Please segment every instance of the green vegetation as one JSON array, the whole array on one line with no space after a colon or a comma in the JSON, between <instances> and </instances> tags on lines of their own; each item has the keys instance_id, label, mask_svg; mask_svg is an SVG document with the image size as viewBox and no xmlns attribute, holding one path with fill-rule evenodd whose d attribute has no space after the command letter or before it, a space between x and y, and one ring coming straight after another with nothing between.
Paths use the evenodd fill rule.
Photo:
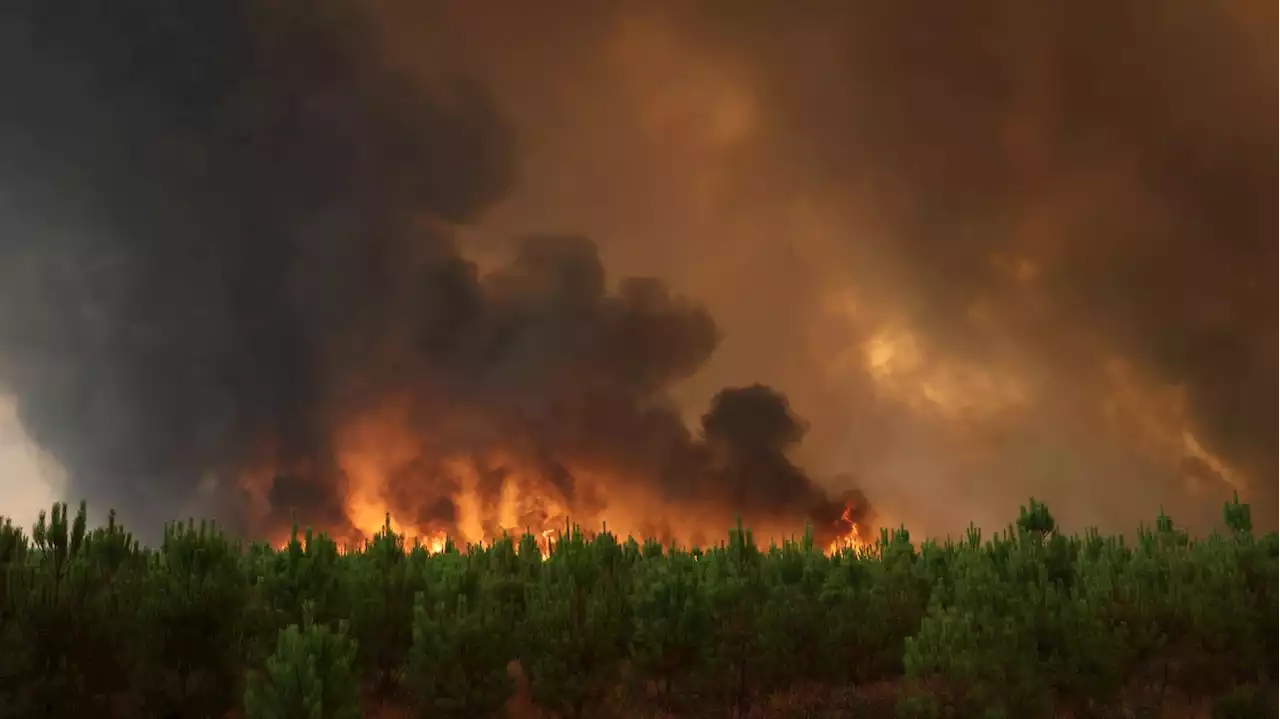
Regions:
<instances>
[{"instance_id":1,"label":"green vegetation","mask_svg":"<svg viewBox=\"0 0 1280 719\"><path fill-rule=\"evenodd\" d=\"M386 529L360 550L344 554L329 537L298 531L284 549L238 543L207 524L172 524L157 549L143 549L115 522L89 530L82 505L76 516L57 505L27 533L5 521L0 530L0 717L220 717L233 710L251 719L322 719L361 716L369 696L389 697L421 717L499 717L518 686L508 665L518 659L533 702L560 717L723 716L785 694L810 697L810 704L760 716L922 717L1160 716L1173 708L1198 707L1221 719L1274 716L1277 666L1277 536L1253 534L1247 504L1225 506L1227 532L1193 540L1163 515L1133 543L1091 532L1074 538L1057 533L1048 509L1033 500L1011 527L985 541L974 527L959 542L913 544L906 531L884 532L868 551L825 556L808 537L763 550L739 527L719 547L686 550L568 530L544 561L532 536L432 555Z\"/></svg>"}]
</instances>

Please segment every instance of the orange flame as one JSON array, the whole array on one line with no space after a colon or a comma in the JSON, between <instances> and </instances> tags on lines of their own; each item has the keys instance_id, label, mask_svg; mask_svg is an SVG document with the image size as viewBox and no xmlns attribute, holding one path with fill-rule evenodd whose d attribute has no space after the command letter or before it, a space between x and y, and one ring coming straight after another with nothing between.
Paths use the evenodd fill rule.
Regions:
<instances>
[{"instance_id":1,"label":"orange flame","mask_svg":"<svg viewBox=\"0 0 1280 719\"><path fill-rule=\"evenodd\" d=\"M412 500L436 492L451 503L455 513L449 520L421 519L416 507L400 505L387 480L422 458L430 444L409 425L407 407L391 404L347 424L334 438L336 459L348 482L343 509L356 536L344 538L358 545L387 528L405 539L407 547L420 546L432 555L443 551L450 536L458 548L494 542L505 533L517 538L528 532L533 534L543 555L548 556L555 537L571 521L587 529L606 529L619 537L653 537L687 546L716 544L737 519L731 509L711 502L671 504L654 495L646 483L580 466L571 467L576 487L591 498L589 506L575 506L536 472L528 470L516 455L492 450L483 455L433 457L433 470L448 478L447 484L423 476L424 485ZM840 520L819 535L828 554L866 546L854 517L855 507L847 505ZM760 546L797 534L800 522L764 521L743 518ZM501 470L500 488L485 487L485 472L493 467ZM288 546L287 534L276 536L275 547ZM331 526L316 529L334 531Z\"/></svg>"},{"instance_id":2,"label":"orange flame","mask_svg":"<svg viewBox=\"0 0 1280 719\"><path fill-rule=\"evenodd\" d=\"M859 553L868 547L868 543L861 535L860 527L854 519L854 507L847 505L843 511L840 523L849 526L848 530L829 543L826 548L826 554L831 555L838 554L847 549Z\"/></svg>"}]
</instances>

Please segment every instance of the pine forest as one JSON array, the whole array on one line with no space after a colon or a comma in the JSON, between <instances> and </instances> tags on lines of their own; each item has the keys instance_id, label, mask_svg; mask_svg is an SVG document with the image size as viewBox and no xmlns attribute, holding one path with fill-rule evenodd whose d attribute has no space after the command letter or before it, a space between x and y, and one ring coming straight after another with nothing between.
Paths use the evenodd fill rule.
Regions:
<instances>
[{"instance_id":1,"label":"pine forest","mask_svg":"<svg viewBox=\"0 0 1280 719\"><path fill-rule=\"evenodd\" d=\"M316 719L399 716L481 719L485 717L826 717L979 718L1207 716L1221 719L1276 716L1277 640L1277 535L1254 533L1247 504L1225 506L1222 532L1194 539L1163 515L1132 537L1060 534L1047 507L1032 500L1008 528L988 537L974 527L956 541L914 543L906 530L884 531L868 546L828 554L807 537L759 548L749 529L737 527L713 548L681 548L569 527L545 548L533 535L431 552L387 528L362 546L348 549L324 535L296 529L285 547L242 543L204 522L171 524L157 548L144 548L113 518L97 529L87 526L86 512L56 505L28 531L4 521L0 543L0 717L245 717L249 719Z\"/></svg>"}]
</instances>

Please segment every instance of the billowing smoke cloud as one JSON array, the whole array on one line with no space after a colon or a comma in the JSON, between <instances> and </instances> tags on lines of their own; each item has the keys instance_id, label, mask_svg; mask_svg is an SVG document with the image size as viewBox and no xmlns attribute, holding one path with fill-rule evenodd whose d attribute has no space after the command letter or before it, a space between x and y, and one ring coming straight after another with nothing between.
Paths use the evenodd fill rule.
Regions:
<instances>
[{"instance_id":1,"label":"billowing smoke cloud","mask_svg":"<svg viewBox=\"0 0 1280 719\"><path fill-rule=\"evenodd\" d=\"M216 513L252 531L298 516L339 532L354 529L349 497L360 488L340 445L366 421L380 434L408 435L409 448L395 458L379 458L381 493L404 523L457 529L458 460L469 461L480 479L469 493L497 507L507 472L533 473L558 506L572 513L600 500L579 473L639 487L657 505L710 503L750 517L796 520L810 514L833 526L839 511L787 457L804 432L782 395L760 385L722 391L704 420L703 436L689 432L667 389L705 365L721 336L711 316L652 279L608 280L592 240L572 235L528 235L509 264L484 273L455 247L452 227L472 220L511 188L517 140L483 88L447 71L427 82L387 64L352 5L337 2L61 3L31 1L7 5L0 26L0 84L6 95L0 138L0 379L17 396L23 425L70 471L69 493L153 525L180 512ZM644 526L662 532L660 516Z\"/></svg>"},{"instance_id":2,"label":"billowing smoke cloud","mask_svg":"<svg viewBox=\"0 0 1280 719\"><path fill-rule=\"evenodd\" d=\"M719 385L766 377L780 386L813 427L798 455L823 472L853 468L884 514L940 532L961 530L968 519L997 526L1033 493L1071 523L1131 529L1163 503L1176 519L1206 530L1235 489L1252 499L1260 524L1275 525L1276 428L1269 404L1276 383L1275 286L1275 7L1261 2L1159 6L1138 2L969 3L961 5L812 2L803 6L719 2L565 3L535 13L447 2L413 10L389 0L377 4L388 42L410 68L423 64L411 41L425 27L449 26L453 54L480 70L523 137L522 171L537 177L493 210L483 227L574 226L596 237L610 266L655 273L705 299L726 333L722 349L681 393L698 401ZM498 248L501 232L481 231Z\"/></svg>"}]
</instances>

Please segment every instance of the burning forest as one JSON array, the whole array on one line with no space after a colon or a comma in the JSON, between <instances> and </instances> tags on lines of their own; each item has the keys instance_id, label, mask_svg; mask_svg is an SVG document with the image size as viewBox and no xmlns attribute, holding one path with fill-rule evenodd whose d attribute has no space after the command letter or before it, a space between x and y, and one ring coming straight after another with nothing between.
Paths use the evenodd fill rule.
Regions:
<instances>
[{"instance_id":1,"label":"burning forest","mask_svg":"<svg viewBox=\"0 0 1280 719\"><path fill-rule=\"evenodd\" d=\"M552 421L535 423L515 405L509 411L500 403L480 414L460 395L451 403L404 394L345 420L333 435L331 465L317 473L313 465L282 465L268 459L265 468L236 475L254 527L265 527L276 537L289 530L291 515L352 543L370 538L387 523L395 532L438 548L448 536L460 544L488 542L502 535L529 532L546 540L571 523L685 546L715 544L738 519L752 527L760 541L778 541L810 529L819 546L856 546L860 530L872 517L866 499L854 489L833 497L819 488L788 457L788 449L802 437L803 427L780 394L764 385L722 390L702 419L700 432L690 432L672 407L624 404L625 397L600 406L594 398L576 396L577 408L566 407L558 397Z\"/></svg>"}]
</instances>

